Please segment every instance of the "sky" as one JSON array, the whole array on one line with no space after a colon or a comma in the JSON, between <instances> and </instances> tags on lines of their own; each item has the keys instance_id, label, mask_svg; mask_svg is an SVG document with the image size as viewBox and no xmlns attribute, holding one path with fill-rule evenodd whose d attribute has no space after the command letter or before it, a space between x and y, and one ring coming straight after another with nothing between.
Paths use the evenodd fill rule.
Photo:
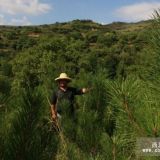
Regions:
<instances>
[{"instance_id":1,"label":"sky","mask_svg":"<svg viewBox=\"0 0 160 160\"><path fill-rule=\"evenodd\" d=\"M52 24L56 22L66 22L71 21L77 19L88 19L102 24L106 24L119 21L124 22L135 22L152 18L152 13L153 15L154 10L160 9L160 0L0 0L0 25L35 25L48 24Z\"/></svg>"}]
</instances>

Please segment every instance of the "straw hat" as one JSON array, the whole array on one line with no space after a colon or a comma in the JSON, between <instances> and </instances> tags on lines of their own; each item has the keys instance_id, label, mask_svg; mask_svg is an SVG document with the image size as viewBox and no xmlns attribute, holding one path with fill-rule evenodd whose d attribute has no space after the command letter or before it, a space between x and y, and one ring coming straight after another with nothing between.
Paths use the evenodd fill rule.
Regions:
<instances>
[{"instance_id":1,"label":"straw hat","mask_svg":"<svg viewBox=\"0 0 160 160\"><path fill-rule=\"evenodd\" d=\"M64 80L66 80L70 82L71 80L70 76L69 78L68 75L65 73L61 73L60 76L55 79L55 81Z\"/></svg>"}]
</instances>

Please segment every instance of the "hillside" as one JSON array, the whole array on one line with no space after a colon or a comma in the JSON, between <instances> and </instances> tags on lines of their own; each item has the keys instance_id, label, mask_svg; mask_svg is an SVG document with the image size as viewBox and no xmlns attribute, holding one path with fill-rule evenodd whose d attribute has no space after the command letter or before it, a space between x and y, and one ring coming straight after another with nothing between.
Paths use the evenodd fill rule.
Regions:
<instances>
[{"instance_id":1,"label":"hillside","mask_svg":"<svg viewBox=\"0 0 160 160\"><path fill-rule=\"evenodd\" d=\"M80 54L78 52L76 56L82 56L78 60L85 61L88 56L97 56L97 62L102 60L101 57L107 57L113 61L117 61L112 63L118 64L121 58L121 53L125 55L127 61L129 57L130 61L128 65L138 62L134 62L137 57L137 55L145 49L147 45L147 33L150 29L153 21L149 21L134 23L126 23L116 22L111 24L105 25L101 25L96 23L89 20L76 20L71 22L65 23L57 23L50 25L16 27L12 26L0 26L0 54L4 62L11 60L18 54L36 46L40 46L47 42L49 43L45 45L49 45L50 41L65 41L70 44L72 48L77 50L77 46L78 47ZM70 50L64 47L65 52ZM55 51L54 50L51 46L51 51ZM78 62L79 65L83 62ZM112 67L114 65L108 64ZM88 53L86 56L86 51ZM91 54L91 52L95 52Z\"/></svg>"},{"instance_id":2,"label":"hillside","mask_svg":"<svg viewBox=\"0 0 160 160\"><path fill-rule=\"evenodd\" d=\"M25 48L28 48L35 44L37 41L45 36L58 36L62 35L75 38L85 38L96 39L97 34L100 36L108 32L114 32L119 33L120 31L120 34L126 32L130 33L133 32L135 33L142 32L150 28L151 22L151 21L140 22L136 23L128 23L116 22L111 24L105 25L100 25L89 20L84 21L76 20L71 22L65 23L57 23L52 25L32 26L25 27L18 26L20 27L8 26L0 26L0 40L1 38L0 47L0 54L5 57L5 53L8 54L12 54ZM93 39L88 41L92 43Z\"/></svg>"},{"instance_id":3,"label":"hillside","mask_svg":"<svg viewBox=\"0 0 160 160\"><path fill-rule=\"evenodd\" d=\"M70 22L36 26L0 26L0 54L1 58L0 67L0 144L0 159L5 160L117 160L144 160L148 159L153 160L158 160L158 157L148 157L142 156L136 152L137 150L136 142L138 137L153 137L155 138L160 136L160 112L159 108L160 104L160 69L160 48L159 44L160 30L160 15L154 20L135 23L129 23L115 22L111 24L104 25L96 23L90 20L75 20ZM58 121L51 119L50 106L52 93L57 89L57 84L54 79L62 72L66 72L73 80L69 85L79 88L91 88L90 92L82 95L76 96L73 107L74 112L70 113L71 109L66 101L61 104L63 111Z\"/></svg>"}]
</instances>

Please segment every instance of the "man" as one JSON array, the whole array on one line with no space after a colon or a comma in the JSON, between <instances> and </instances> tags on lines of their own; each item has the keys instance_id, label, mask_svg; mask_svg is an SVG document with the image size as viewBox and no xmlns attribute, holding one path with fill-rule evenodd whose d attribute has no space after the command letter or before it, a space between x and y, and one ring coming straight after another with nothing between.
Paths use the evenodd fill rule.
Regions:
<instances>
[{"instance_id":1,"label":"man","mask_svg":"<svg viewBox=\"0 0 160 160\"><path fill-rule=\"evenodd\" d=\"M74 99L76 95L81 95L86 93L91 89L86 88L78 89L71 87L68 86L69 82L71 82L71 78L65 73L61 73L59 77L54 80L57 82L58 82L58 90L56 90L53 94L51 101L51 109L52 119L54 120L59 116L67 113L68 114L72 116L73 113L74 115ZM64 106L64 102L66 102L65 104ZM67 105L68 107L68 108L66 107Z\"/></svg>"}]
</instances>

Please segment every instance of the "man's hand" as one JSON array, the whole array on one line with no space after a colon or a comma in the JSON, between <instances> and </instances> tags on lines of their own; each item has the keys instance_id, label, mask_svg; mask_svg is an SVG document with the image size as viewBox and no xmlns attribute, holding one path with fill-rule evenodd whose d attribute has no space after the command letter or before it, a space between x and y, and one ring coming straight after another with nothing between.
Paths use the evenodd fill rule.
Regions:
<instances>
[{"instance_id":1,"label":"man's hand","mask_svg":"<svg viewBox=\"0 0 160 160\"><path fill-rule=\"evenodd\" d=\"M82 93L84 93L84 94L89 92L92 88L82 88Z\"/></svg>"},{"instance_id":2,"label":"man's hand","mask_svg":"<svg viewBox=\"0 0 160 160\"><path fill-rule=\"evenodd\" d=\"M52 113L52 119L55 120L57 119L57 115L54 113Z\"/></svg>"},{"instance_id":3,"label":"man's hand","mask_svg":"<svg viewBox=\"0 0 160 160\"><path fill-rule=\"evenodd\" d=\"M57 106L52 104L51 107L51 116L52 120L56 120L57 116L56 107Z\"/></svg>"}]
</instances>

